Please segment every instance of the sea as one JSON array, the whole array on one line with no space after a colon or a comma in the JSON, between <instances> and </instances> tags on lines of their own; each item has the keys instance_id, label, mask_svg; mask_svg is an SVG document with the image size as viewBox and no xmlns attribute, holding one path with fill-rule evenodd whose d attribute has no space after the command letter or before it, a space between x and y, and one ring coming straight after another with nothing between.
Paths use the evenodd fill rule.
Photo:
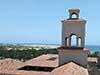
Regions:
<instances>
[{"instance_id":1,"label":"sea","mask_svg":"<svg viewBox=\"0 0 100 75\"><path fill-rule=\"evenodd\" d=\"M100 53L100 46L98 45L86 45L85 47L89 49L90 51L94 52L99 51Z\"/></svg>"}]
</instances>

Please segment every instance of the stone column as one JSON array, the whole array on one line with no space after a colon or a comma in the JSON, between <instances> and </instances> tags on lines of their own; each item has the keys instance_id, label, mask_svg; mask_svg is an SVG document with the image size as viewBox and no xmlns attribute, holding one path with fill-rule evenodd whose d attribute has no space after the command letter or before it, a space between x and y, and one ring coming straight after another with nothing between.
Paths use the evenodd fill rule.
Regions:
<instances>
[{"instance_id":1,"label":"stone column","mask_svg":"<svg viewBox=\"0 0 100 75\"><path fill-rule=\"evenodd\" d=\"M62 46L65 47L65 39L63 39L62 42Z\"/></svg>"},{"instance_id":2,"label":"stone column","mask_svg":"<svg viewBox=\"0 0 100 75\"><path fill-rule=\"evenodd\" d=\"M66 37L65 39L65 35L66 34L62 33L62 46L65 47L65 41Z\"/></svg>"},{"instance_id":3,"label":"stone column","mask_svg":"<svg viewBox=\"0 0 100 75\"><path fill-rule=\"evenodd\" d=\"M69 38L68 44L69 42L69 45L67 46L71 47L71 35Z\"/></svg>"},{"instance_id":4,"label":"stone column","mask_svg":"<svg viewBox=\"0 0 100 75\"><path fill-rule=\"evenodd\" d=\"M81 47L84 47L84 39L82 37L81 42Z\"/></svg>"},{"instance_id":5,"label":"stone column","mask_svg":"<svg viewBox=\"0 0 100 75\"><path fill-rule=\"evenodd\" d=\"M67 47L68 46L67 43L68 41L67 40L68 38L66 36L65 41L65 46Z\"/></svg>"},{"instance_id":6,"label":"stone column","mask_svg":"<svg viewBox=\"0 0 100 75\"><path fill-rule=\"evenodd\" d=\"M81 47L84 47L85 43L85 37L83 36L81 40Z\"/></svg>"},{"instance_id":7,"label":"stone column","mask_svg":"<svg viewBox=\"0 0 100 75\"><path fill-rule=\"evenodd\" d=\"M77 36L76 41L76 47L79 47L79 38Z\"/></svg>"}]
</instances>

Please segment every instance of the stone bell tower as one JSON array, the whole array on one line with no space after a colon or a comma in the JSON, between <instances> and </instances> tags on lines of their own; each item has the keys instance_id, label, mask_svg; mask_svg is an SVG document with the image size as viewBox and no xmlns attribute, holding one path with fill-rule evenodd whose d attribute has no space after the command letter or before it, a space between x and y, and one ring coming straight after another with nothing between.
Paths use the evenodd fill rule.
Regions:
<instances>
[{"instance_id":1,"label":"stone bell tower","mask_svg":"<svg viewBox=\"0 0 100 75\"><path fill-rule=\"evenodd\" d=\"M78 9L69 9L69 18L62 21L62 45L59 49L58 47L59 57L59 65L62 65L68 62L72 61L77 63L78 64L83 65L81 66L86 66L87 64L87 50L88 49L84 48L85 44L85 28L86 20L80 19L79 20L79 16L80 10ZM74 42L75 40L75 45L71 44L73 43L72 39L74 35L75 37Z\"/></svg>"}]
</instances>

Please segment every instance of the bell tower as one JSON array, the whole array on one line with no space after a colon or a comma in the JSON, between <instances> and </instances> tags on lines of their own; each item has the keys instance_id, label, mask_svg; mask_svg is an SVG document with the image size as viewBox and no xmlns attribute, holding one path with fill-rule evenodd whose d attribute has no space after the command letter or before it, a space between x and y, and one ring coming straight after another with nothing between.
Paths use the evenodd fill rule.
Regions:
<instances>
[{"instance_id":1,"label":"bell tower","mask_svg":"<svg viewBox=\"0 0 100 75\"><path fill-rule=\"evenodd\" d=\"M85 28L86 20L80 19L79 16L80 10L78 9L69 9L69 18L61 21L62 23L62 44L60 48L58 48L59 56L59 65L61 65L70 61L73 61L81 65L86 66L87 62L87 49L83 47L85 47ZM75 42L73 46L73 37L75 37L74 40Z\"/></svg>"}]
</instances>

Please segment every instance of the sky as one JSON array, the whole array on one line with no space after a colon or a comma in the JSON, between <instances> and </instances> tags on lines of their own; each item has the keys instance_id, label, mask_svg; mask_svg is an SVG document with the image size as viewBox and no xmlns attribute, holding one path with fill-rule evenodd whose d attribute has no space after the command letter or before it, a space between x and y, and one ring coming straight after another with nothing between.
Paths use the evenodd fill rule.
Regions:
<instances>
[{"instance_id":1,"label":"sky","mask_svg":"<svg viewBox=\"0 0 100 75\"><path fill-rule=\"evenodd\" d=\"M68 9L71 8L79 8L81 12L80 13L80 18L87 20L86 27L86 45L100 45L100 20L99 22L100 14L99 16L100 11L99 6L100 8L100 0L0 0L0 43L37 43L54 44L60 44L61 42L61 20L69 18L68 17Z\"/></svg>"}]
</instances>

